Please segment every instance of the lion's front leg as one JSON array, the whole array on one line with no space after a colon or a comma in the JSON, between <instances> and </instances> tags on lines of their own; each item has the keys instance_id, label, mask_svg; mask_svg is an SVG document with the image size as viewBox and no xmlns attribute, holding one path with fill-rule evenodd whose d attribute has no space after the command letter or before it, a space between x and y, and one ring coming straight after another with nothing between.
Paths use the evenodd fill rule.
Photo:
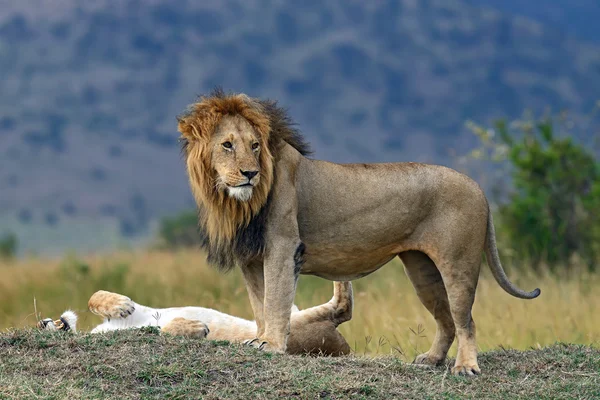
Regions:
<instances>
[{"instance_id":1,"label":"lion's front leg","mask_svg":"<svg viewBox=\"0 0 600 400\"><path fill-rule=\"evenodd\" d=\"M265 229L265 249L263 259L264 299L263 315L264 319L264 333L253 345L264 350L282 353L286 352L287 340L290 329L290 319L296 287L296 283L302 264L304 252L304 246L300 239L297 217L298 213L295 183L295 175L289 173L296 168L281 161L278 165L277 174L277 181L272 190L273 199L289 199L285 201L277 201L270 205L268 220Z\"/></svg>"},{"instance_id":2,"label":"lion's front leg","mask_svg":"<svg viewBox=\"0 0 600 400\"><path fill-rule=\"evenodd\" d=\"M264 277L265 285L264 308L265 331L257 344L262 350L284 353L287 345L287 340L290 330L290 317L296 289L296 284L300 268L298 256L299 249L303 249L303 245L297 241L282 240L274 242L267 250L265 257Z\"/></svg>"},{"instance_id":3,"label":"lion's front leg","mask_svg":"<svg viewBox=\"0 0 600 400\"><path fill-rule=\"evenodd\" d=\"M245 265L241 267L245 282L246 287L257 326L256 336L253 338L248 338L248 342L252 342L257 339L263 336L265 331L264 314L264 269L262 264L258 263L254 263L249 265Z\"/></svg>"}]
</instances>

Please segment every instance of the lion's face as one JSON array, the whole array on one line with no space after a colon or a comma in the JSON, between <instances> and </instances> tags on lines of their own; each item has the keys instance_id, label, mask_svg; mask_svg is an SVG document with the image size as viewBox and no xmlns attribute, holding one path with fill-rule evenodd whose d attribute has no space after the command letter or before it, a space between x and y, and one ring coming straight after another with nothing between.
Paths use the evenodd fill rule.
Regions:
<instances>
[{"instance_id":1,"label":"lion's face","mask_svg":"<svg viewBox=\"0 0 600 400\"><path fill-rule=\"evenodd\" d=\"M226 191L228 195L241 201L247 201L252 197L253 191L261 179L259 158L261 150L261 145L259 137L249 122L240 116L225 116L217 126L207 149L210 153L211 167L215 174L215 183L218 189Z\"/></svg>"},{"instance_id":2,"label":"lion's face","mask_svg":"<svg viewBox=\"0 0 600 400\"><path fill-rule=\"evenodd\" d=\"M274 180L274 159L270 141L271 127L271 118L262 104L242 94L228 96L218 91L215 96L204 98L199 102L191 105L185 113L178 117L178 126L181 136L190 186L199 208L199 224L210 239L212 244L224 243L233 239L241 227L246 227L266 203Z\"/></svg>"}]
</instances>

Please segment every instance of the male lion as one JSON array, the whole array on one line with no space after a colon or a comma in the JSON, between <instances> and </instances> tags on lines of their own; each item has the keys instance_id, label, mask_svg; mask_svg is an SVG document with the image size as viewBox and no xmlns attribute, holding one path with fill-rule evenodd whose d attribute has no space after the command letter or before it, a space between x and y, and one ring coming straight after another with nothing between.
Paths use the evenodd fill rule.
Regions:
<instances>
[{"instance_id":1,"label":"male lion","mask_svg":"<svg viewBox=\"0 0 600 400\"><path fill-rule=\"evenodd\" d=\"M198 206L200 232L209 262L223 269L239 266L243 273L258 328L252 345L269 351L284 352L290 327L290 311L299 274L310 274L332 280L353 280L372 273L396 256L400 257L421 301L437 321L437 331L430 350L416 358L416 363L437 365L443 361L456 335L458 339L458 350L453 374L479 374L475 336L475 326L471 314L483 251L498 284L511 295L528 300L537 297L541 291L526 292L514 286L504 273L498 256L492 218L486 197L478 185L468 177L446 167L414 163L358 164L338 164L306 158L309 148L284 111L274 101L253 99L243 94L228 94L217 90L207 97L202 97L178 118L190 186Z\"/></svg>"},{"instance_id":2,"label":"male lion","mask_svg":"<svg viewBox=\"0 0 600 400\"><path fill-rule=\"evenodd\" d=\"M258 326L254 321L250 321L236 317L211 309L200 307L151 308L134 302L127 296L102 290L93 294L89 300L88 307L91 312L104 318L103 323L95 327L91 333L155 326L160 328L161 332L199 338L206 338L210 340L227 340L233 342L241 342L255 334ZM291 354L319 354L335 356L347 354L351 351L349 345L337 329L339 325L351 319L353 304L352 285L348 282L334 282L334 295L330 301L324 304L303 310L299 310L293 305L291 313L291 333L288 341L287 352ZM43 330L57 331L58 330L76 332L77 315L69 310L64 312L58 320L47 318L38 322L38 327Z\"/></svg>"}]
</instances>

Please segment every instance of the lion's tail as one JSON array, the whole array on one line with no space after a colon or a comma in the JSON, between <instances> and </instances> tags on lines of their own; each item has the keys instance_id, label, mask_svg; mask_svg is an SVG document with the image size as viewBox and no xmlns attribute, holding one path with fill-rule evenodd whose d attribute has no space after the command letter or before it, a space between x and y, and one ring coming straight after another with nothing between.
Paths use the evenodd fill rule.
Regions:
<instances>
[{"instance_id":1,"label":"lion's tail","mask_svg":"<svg viewBox=\"0 0 600 400\"><path fill-rule=\"evenodd\" d=\"M492 214L488 206L488 217L486 241L486 246L485 251L487 262L495 279L502 288L508 293L518 298L527 299L533 299L539 296L541 292L539 288L537 288L530 292L525 291L515 286L508 278L501 264L496 244L495 231Z\"/></svg>"}]
</instances>

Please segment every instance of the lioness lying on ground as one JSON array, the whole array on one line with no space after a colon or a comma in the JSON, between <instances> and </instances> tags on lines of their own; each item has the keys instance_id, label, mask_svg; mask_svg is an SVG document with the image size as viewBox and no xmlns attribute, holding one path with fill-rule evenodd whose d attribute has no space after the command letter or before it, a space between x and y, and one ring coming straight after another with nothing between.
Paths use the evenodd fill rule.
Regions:
<instances>
[{"instance_id":1,"label":"lioness lying on ground","mask_svg":"<svg viewBox=\"0 0 600 400\"><path fill-rule=\"evenodd\" d=\"M98 291L88 300L88 306L91 312L104 318L104 322L93 329L90 333L94 333L149 326L158 326L162 332L193 337L240 342L255 335L257 327L255 322L236 317L211 309L200 307L179 307L159 309L137 304L128 297L120 294L104 291ZM287 350L288 354L304 354L343 355L350 353L350 348L344 337L335 329L342 323L352 319L353 299L351 282L334 282L334 294L332 299L327 303L300 311L294 305L291 315L291 330ZM38 322L38 328L45 330L76 331L77 315L71 311L65 311L57 321L47 318Z\"/></svg>"}]
</instances>

